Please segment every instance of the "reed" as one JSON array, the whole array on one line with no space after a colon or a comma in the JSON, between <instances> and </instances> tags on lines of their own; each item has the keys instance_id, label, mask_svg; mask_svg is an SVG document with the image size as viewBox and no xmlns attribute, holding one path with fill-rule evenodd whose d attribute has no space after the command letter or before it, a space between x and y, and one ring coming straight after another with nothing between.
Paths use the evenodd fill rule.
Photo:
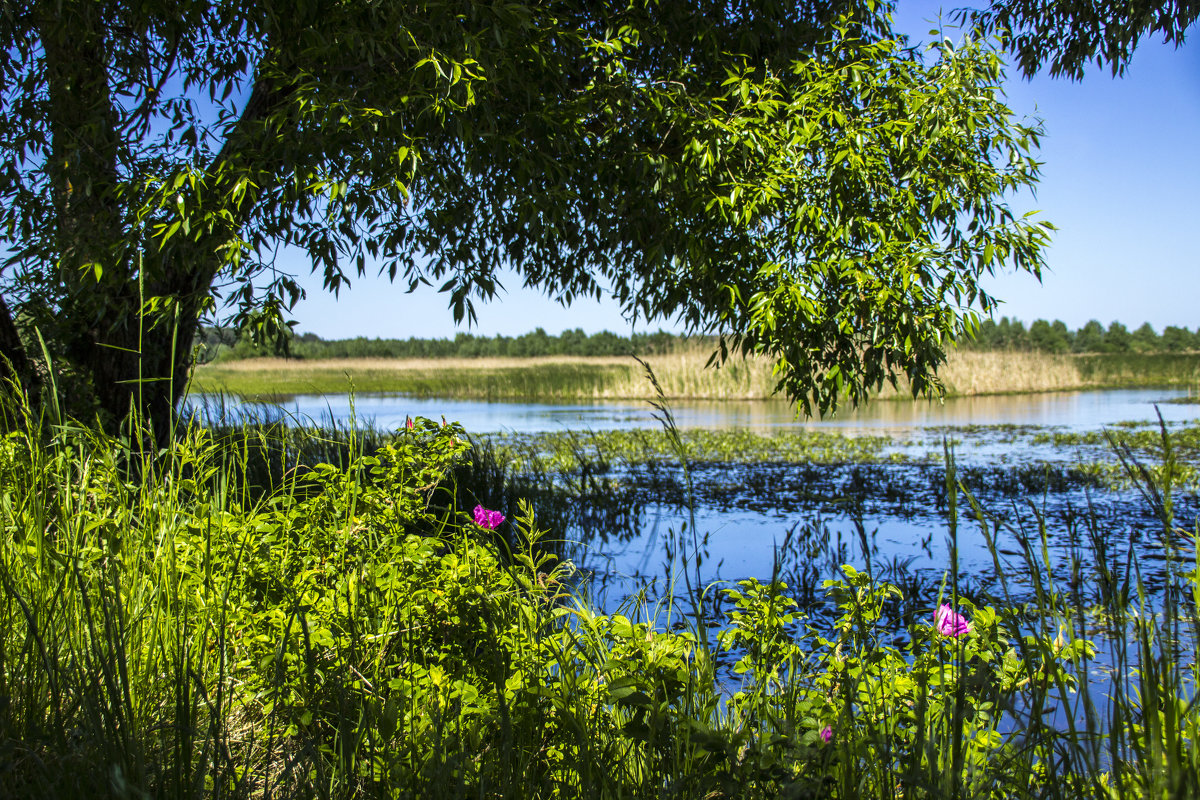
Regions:
<instances>
[{"instance_id":1,"label":"reed","mask_svg":"<svg viewBox=\"0 0 1200 800\"><path fill-rule=\"evenodd\" d=\"M949 396L960 396L1057 391L1085 388L1074 357L1070 356L1010 351L1011 352L956 350L938 373ZM906 384L902 381L897 388L886 387L881 397L912 397Z\"/></svg>"},{"instance_id":2,"label":"reed","mask_svg":"<svg viewBox=\"0 0 1200 800\"><path fill-rule=\"evenodd\" d=\"M1164 353L1136 354L1096 354L1062 355L1010 351L988 352L961 350L954 352L940 373L949 395L958 396L1138 387L1194 387L1200 384L1200 355Z\"/></svg>"},{"instance_id":3,"label":"reed","mask_svg":"<svg viewBox=\"0 0 1200 800\"><path fill-rule=\"evenodd\" d=\"M562 400L599 396L607 385L622 379L629 370L628 359L546 358L531 359L421 360L352 359L321 361L297 361L278 359L259 359L198 366L192 385L193 391L220 392L250 398L300 394L395 393L418 397L451 397L482 400L495 400L516 398Z\"/></svg>"},{"instance_id":4,"label":"reed","mask_svg":"<svg viewBox=\"0 0 1200 800\"><path fill-rule=\"evenodd\" d=\"M486 400L517 399L540 400L648 399L649 394L641 369L631 358L544 357L528 359L353 359L318 361L256 359L204 365L195 369L192 389L198 392L222 392L253 398L298 394L395 393L421 397L445 397ZM1145 386L1200 387L1200 354L1060 355L1019 352L986 352L955 350L939 373L949 396L964 396ZM772 398L776 383L770 363L763 359L732 359L719 368L708 367L709 352L695 347L646 359L658 377L665 396L672 399L751 400ZM882 399L911 397L903 380L894 388L886 384L878 396Z\"/></svg>"}]
</instances>

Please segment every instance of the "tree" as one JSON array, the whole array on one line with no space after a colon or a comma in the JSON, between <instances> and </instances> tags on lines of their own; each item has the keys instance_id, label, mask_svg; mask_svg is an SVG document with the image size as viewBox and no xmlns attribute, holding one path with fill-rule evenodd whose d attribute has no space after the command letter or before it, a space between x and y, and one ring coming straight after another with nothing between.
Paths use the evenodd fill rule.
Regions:
<instances>
[{"instance_id":1,"label":"tree","mask_svg":"<svg viewBox=\"0 0 1200 800\"><path fill-rule=\"evenodd\" d=\"M1105 351L1105 328L1096 320L1091 320L1077 331L1074 339L1073 348L1075 352L1086 353L1097 353Z\"/></svg>"},{"instance_id":2,"label":"tree","mask_svg":"<svg viewBox=\"0 0 1200 800\"><path fill-rule=\"evenodd\" d=\"M1075 80L1081 79L1089 63L1107 64L1115 77L1123 74L1138 43L1149 34L1160 34L1165 42L1182 45L1187 31L1200 16L1200 0L996 0L988 8L981 10L967 9L959 13L960 20L970 20L982 33L998 35L1013 54L1025 76L1030 77L1047 65L1052 76L1065 76Z\"/></svg>"},{"instance_id":3,"label":"tree","mask_svg":"<svg viewBox=\"0 0 1200 800\"><path fill-rule=\"evenodd\" d=\"M994 350L1002 347L1001 338L999 327L995 320L989 317L981 321L974 331L972 338L963 343L968 347L981 350Z\"/></svg>"},{"instance_id":4,"label":"tree","mask_svg":"<svg viewBox=\"0 0 1200 800\"><path fill-rule=\"evenodd\" d=\"M1063 322L1057 320L1052 324L1043 319L1039 319L1030 325L1029 334L1029 341L1032 348L1037 351L1048 353L1064 353L1070 351L1070 334Z\"/></svg>"},{"instance_id":5,"label":"tree","mask_svg":"<svg viewBox=\"0 0 1200 800\"><path fill-rule=\"evenodd\" d=\"M1196 344L1196 338L1186 327L1172 326L1165 326L1161 339L1164 348L1171 352L1182 352L1192 350Z\"/></svg>"},{"instance_id":6,"label":"tree","mask_svg":"<svg viewBox=\"0 0 1200 800\"><path fill-rule=\"evenodd\" d=\"M1126 326L1119 322L1114 320L1105 332L1103 338L1103 351L1110 353L1122 353L1130 351L1132 347L1132 337Z\"/></svg>"},{"instance_id":7,"label":"tree","mask_svg":"<svg viewBox=\"0 0 1200 800\"><path fill-rule=\"evenodd\" d=\"M1065 347L1062 352L1072 350L1074 341L1074 334L1069 330L1064 322L1056 319L1051 326L1053 335L1055 339L1065 343Z\"/></svg>"},{"instance_id":8,"label":"tree","mask_svg":"<svg viewBox=\"0 0 1200 800\"><path fill-rule=\"evenodd\" d=\"M1153 327L1149 322L1146 322L1130 334L1130 339L1131 347L1136 352L1141 353L1145 353L1158 351L1161 347L1161 341Z\"/></svg>"},{"instance_id":9,"label":"tree","mask_svg":"<svg viewBox=\"0 0 1200 800\"><path fill-rule=\"evenodd\" d=\"M993 303L977 279L1003 266L1039 273L1048 226L1014 216L1003 198L1036 181L1038 128L1017 123L1002 101L1000 58L982 42L938 43L926 57L894 39L887 3L659 0L647 3L289 0L30 0L0 9L0 171L0 236L4 249L0 346L17 379L31 386L31 358L5 330L39 331L79 404L112 422L137 409L164 433L185 385L196 325L228 304L261 335L285 333L282 319L300 291L293 277L273 270L281 247L305 251L331 291L375 267L408 290L427 283L446 291L455 320L473 319L475 300L493 298L502 267L563 303L609 291L633 320L679 319L691 331L721 333L720 354L760 352L776 360L781 388L810 409L859 398L901 372L918 392L931 388L948 343Z\"/></svg>"},{"instance_id":10,"label":"tree","mask_svg":"<svg viewBox=\"0 0 1200 800\"><path fill-rule=\"evenodd\" d=\"M1028 333L1024 325L1020 320L1014 319L1010 320L1006 317L1001 319L1001 327L1004 332L1004 345L1005 349L1012 350L1024 351L1029 349Z\"/></svg>"}]
</instances>

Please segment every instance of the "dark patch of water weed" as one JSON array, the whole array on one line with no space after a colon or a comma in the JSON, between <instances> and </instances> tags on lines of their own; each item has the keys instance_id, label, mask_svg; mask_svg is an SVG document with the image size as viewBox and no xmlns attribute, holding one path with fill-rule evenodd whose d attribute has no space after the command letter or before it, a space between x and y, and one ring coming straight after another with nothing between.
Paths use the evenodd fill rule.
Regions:
<instances>
[{"instance_id":1,"label":"dark patch of water weed","mask_svg":"<svg viewBox=\"0 0 1200 800\"><path fill-rule=\"evenodd\" d=\"M702 507L723 510L736 509L761 512L792 513L807 511L847 513L850 509L907 518L938 514L947 507L943 467L925 464L783 464L767 463L745 464L699 463L693 465L696 500ZM1076 493L1099 486L1097 479L1071 466L1051 464L1024 464L1011 467L966 466L959 473L965 486L989 500ZM613 476L620 476L620 482L639 487L642 500L680 507L686 502L679 474L669 465L653 463L622 469L611 468Z\"/></svg>"}]
</instances>

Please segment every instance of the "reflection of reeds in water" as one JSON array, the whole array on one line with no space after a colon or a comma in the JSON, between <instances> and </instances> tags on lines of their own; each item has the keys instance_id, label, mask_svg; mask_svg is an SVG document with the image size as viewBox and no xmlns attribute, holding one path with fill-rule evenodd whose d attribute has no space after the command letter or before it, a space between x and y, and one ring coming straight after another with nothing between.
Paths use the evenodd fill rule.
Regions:
<instances>
[{"instance_id":1,"label":"reflection of reeds in water","mask_svg":"<svg viewBox=\"0 0 1200 800\"><path fill-rule=\"evenodd\" d=\"M223 391L244 396L280 394L341 394L353 389L360 393L391 392L420 397L449 397L486 400L519 399L561 400L598 399L646 399L651 395L642 370L630 357L546 357L526 359L504 358L460 359L358 359L309 361L258 359L206 365L196 369L194 387L198 391ZM1200 380L1200 354L1152 354L1060 355L1035 353L954 351L939 373L949 395L960 396L1142 386L1195 386ZM719 368L708 366L710 351L697 346L646 359L657 375L665 397L675 399L749 400L770 398L776 385L771 362L763 358L731 359ZM911 396L903 380L896 388L884 384L881 398Z\"/></svg>"}]
</instances>

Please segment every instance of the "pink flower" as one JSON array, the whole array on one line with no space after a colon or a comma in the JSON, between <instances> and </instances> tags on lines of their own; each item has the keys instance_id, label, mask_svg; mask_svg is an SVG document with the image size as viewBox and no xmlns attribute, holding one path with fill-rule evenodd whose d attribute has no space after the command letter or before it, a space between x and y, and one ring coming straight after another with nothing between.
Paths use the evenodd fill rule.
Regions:
<instances>
[{"instance_id":1,"label":"pink flower","mask_svg":"<svg viewBox=\"0 0 1200 800\"><path fill-rule=\"evenodd\" d=\"M820 732L820 736L825 743L831 742L832 738L832 730L830 726L825 726Z\"/></svg>"},{"instance_id":2,"label":"pink flower","mask_svg":"<svg viewBox=\"0 0 1200 800\"><path fill-rule=\"evenodd\" d=\"M957 637L971 632L971 624L965 617L954 611L950 605L942 604L935 613L935 623L939 633L945 636Z\"/></svg>"},{"instance_id":3,"label":"pink flower","mask_svg":"<svg viewBox=\"0 0 1200 800\"><path fill-rule=\"evenodd\" d=\"M411 417L406 416L406 428L411 431L414 427L414 423Z\"/></svg>"},{"instance_id":4,"label":"pink flower","mask_svg":"<svg viewBox=\"0 0 1200 800\"><path fill-rule=\"evenodd\" d=\"M474 519L477 525L488 530L493 530L505 521L505 516L498 511L485 509L482 505L477 505L474 510Z\"/></svg>"}]
</instances>

